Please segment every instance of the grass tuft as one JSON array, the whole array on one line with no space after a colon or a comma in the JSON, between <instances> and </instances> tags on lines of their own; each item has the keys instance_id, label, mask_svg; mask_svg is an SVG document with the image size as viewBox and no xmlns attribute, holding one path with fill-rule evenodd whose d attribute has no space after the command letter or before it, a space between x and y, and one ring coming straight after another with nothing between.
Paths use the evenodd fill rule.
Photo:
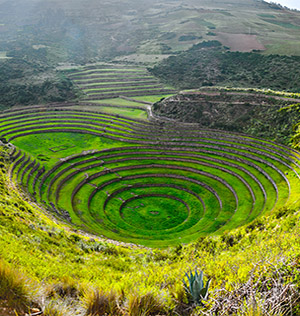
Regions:
<instances>
[{"instance_id":1,"label":"grass tuft","mask_svg":"<svg viewBox=\"0 0 300 316\"><path fill-rule=\"evenodd\" d=\"M128 299L127 315L134 316L148 316L161 315L165 315L165 307L162 301L158 298L152 293L150 292L143 295L142 295L138 293L135 292L131 293Z\"/></svg>"},{"instance_id":2,"label":"grass tuft","mask_svg":"<svg viewBox=\"0 0 300 316\"><path fill-rule=\"evenodd\" d=\"M85 293L83 301L84 301L84 306L86 310L86 316L99 316L108 315L115 316L122 315L119 305L118 301L119 299L116 293L112 291L108 293L104 293L101 289L95 289Z\"/></svg>"},{"instance_id":3,"label":"grass tuft","mask_svg":"<svg viewBox=\"0 0 300 316\"><path fill-rule=\"evenodd\" d=\"M46 296L50 298L56 298L58 297L63 298L67 298L78 299L82 294L82 290L78 284L79 283L75 280L69 277L63 277L60 283L50 284L46 290Z\"/></svg>"},{"instance_id":4,"label":"grass tuft","mask_svg":"<svg viewBox=\"0 0 300 316\"><path fill-rule=\"evenodd\" d=\"M60 304L53 300L46 303L43 309L43 316L70 316L72 315L68 309L67 305L63 304Z\"/></svg>"},{"instance_id":5,"label":"grass tuft","mask_svg":"<svg viewBox=\"0 0 300 316\"><path fill-rule=\"evenodd\" d=\"M19 312L27 311L31 304L35 293L34 287L32 286L32 282L25 278L22 274L17 271L13 269L7 264L4 261L0 260L0 299L6 300L9 306L15 309Z\"/></svg>"}]
</instances>

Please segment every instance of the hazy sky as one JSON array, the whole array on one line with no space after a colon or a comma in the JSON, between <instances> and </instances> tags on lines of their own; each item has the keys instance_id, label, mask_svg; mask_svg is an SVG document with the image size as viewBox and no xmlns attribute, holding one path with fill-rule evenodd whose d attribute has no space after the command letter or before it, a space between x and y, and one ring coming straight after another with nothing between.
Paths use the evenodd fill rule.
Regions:
<instances>
[{"instance_id":1,"label":"hazy sky","mask_svg":"<svg viewBox=\"0 0 300 316\"><path fill-rule=\"evenodd\" d=\"M281 4L282 6L286 6L293 9L297 9L300 10L300 0L265 0L268 2L273 2Z\"/></svg>"}]
</instances>

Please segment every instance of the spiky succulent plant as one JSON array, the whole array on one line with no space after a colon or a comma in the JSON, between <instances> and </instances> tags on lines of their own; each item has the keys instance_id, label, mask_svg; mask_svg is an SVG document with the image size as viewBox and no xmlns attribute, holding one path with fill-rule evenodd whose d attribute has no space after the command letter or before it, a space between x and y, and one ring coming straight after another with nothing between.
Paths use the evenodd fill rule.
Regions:
<instances>
[{"instance_id":1,"label":"spiky succulent plant","mask_svg":"<svg viewBox=\"0 0 300 316\"><path fill-rule=\"evenodd\" d=\"M203 275L203 271L200 271L200 273L195 269L194 275L191 270L190 272L185 274L187 278L188 282L186 282L183 278L184 287L188 297L190 303L193 303L197 305L201 305L202 304L202 300L207 300L208 296L208 291L209 285L211 280L209 279L206 283L205 287L204 288Z\"/></svg>"}]
</instances>

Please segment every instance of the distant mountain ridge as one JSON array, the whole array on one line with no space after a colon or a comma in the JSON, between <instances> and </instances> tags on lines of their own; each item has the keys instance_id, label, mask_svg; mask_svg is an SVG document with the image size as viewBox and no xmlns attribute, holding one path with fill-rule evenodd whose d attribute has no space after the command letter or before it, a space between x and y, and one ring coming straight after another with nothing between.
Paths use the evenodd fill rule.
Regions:
<instances>
[{"instance_id":1,"label":"distant mountain ridge","mask_svg":"<svg viewBox=\"0 0 300 316\"><path fill-rule=\"evenodd\" d=\"M218 40L232 51L242 51L261 50L268 54L300 55L300 12L288 10L278 5L272 4L259 0L199 0L171 0L165 1L157 0L149 2L144 0L107 1L83 0L62 1L54 0L21 0L7 1L1 0L0 5L0 41L2 49L8 52L23 49L38 49L41 45L45 46L48 52L48 58L53 62L86 62L101 58L111 59L115 56L135 54L173 54L186 49L205 40Z\"/></svg>"}]
</instances>

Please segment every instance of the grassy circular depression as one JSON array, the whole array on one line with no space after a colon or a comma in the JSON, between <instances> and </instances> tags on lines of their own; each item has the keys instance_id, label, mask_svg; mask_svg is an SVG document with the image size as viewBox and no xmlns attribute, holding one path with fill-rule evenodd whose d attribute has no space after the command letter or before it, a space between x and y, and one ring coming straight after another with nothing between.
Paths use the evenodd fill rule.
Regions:
<instances>
[{"instance_id":1,"label":"grassy circular depression","mask_svg":"<svg viewBox=\"0 0 300 316\"><path fill-rule=\"evenodd\" d=\"M12 178L27 188L37 201L44 204L56 214L64 218L78 228L113 239L156 247L162 247L190 242L200 237L232 229L250 222L261 215L294 202L300 194L300 183L299 179L300 155L297 151L273 142L232 133L214 130L207 130L180 124L175 127L167 122L146 122L75 107L62 105L61 107L40 107L8 111L0 115L0 136L18 146L12 152Z\"/></svg>"},{"instance_id":2,"label":"grassy circular depression","mask_svg":"<svg viewBox=\"0 0 300 316\"><path fill-rule=\"evenodd\" d=\"M158 195L151 195L147 196L143 195L124 202L120 210L121 216L125 222L132 226L147 230L160 230L169 229L177 226L187 219L189 212L188 206L180 199L175 199L171 196L156 194Z\"/></svg>"}]
</instances>

